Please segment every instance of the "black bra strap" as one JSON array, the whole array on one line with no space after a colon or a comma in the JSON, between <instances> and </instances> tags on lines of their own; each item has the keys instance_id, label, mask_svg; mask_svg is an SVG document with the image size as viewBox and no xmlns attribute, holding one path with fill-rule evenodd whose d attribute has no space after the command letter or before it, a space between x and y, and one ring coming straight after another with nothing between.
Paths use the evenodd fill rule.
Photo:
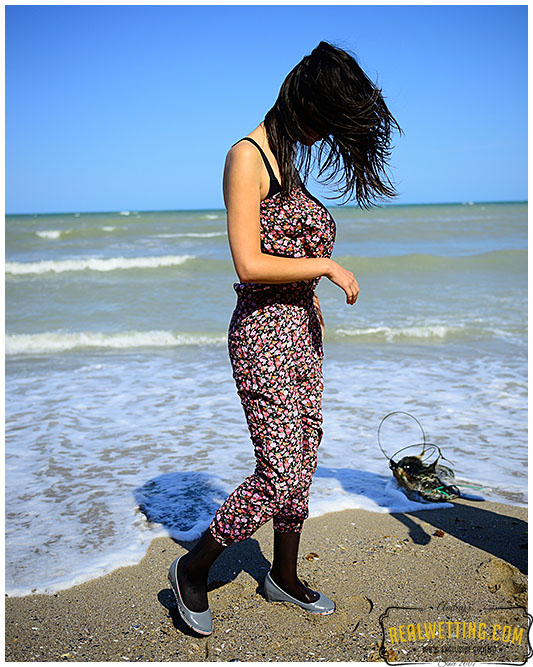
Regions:
<instances>
[{"instance_id":1,"label":"black bra strap","mask_svg":"<svg viewBox=\"0 0 533 667\"><path fill-rule=\"evenodd\" d=\"M275 175L271 165L263 150L259 144L255 140L250 137L245 137L238 141L247 140L254 144L258 149L261 155L266 167L268 173L271 179L278 183L279 181ZM240 142L235 142L238 143Z\"/></svg>"}]
</instances>

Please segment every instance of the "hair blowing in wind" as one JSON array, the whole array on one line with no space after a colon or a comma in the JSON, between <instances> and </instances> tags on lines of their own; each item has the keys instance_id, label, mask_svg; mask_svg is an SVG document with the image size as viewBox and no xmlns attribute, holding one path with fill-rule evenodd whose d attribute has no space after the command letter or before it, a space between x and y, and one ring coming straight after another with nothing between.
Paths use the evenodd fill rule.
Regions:
<instances>
[{"instance_id":1,"label":"hair blowing in wind","mask_svg":"<svg viewBox=\"0 0 533 667\"><path fill-rule=\"evenodd\" d=\"M387 107L381 89L369 79L352 55L322 40L310 55L304 57L287 76L282 85L276 102L266 115L264 121L270 147L280 167L283 191L287 193L298 184L298 174L306 182L313 166L317 164L317 180L337 192L333 199L344 199L343 204L355 199L360 206L368 208L382 200L394 197L396 192L387 172L393 130L403 133L400 126Z\"/></svg>"}]
</instances>

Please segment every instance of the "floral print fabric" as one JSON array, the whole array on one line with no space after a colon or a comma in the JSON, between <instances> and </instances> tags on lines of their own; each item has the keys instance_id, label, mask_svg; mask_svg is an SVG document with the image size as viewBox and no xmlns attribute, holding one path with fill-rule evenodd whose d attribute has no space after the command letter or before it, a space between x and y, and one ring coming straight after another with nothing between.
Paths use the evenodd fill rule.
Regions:
<instances>
[{"instance_id":1,"label":"floral print fabric","mask_svg":"<svg viewBox=\"0 0 533 667\"><path fill-rule=\"evenodd\" d=\"M323 350L320 325L313 300L317 279L280 284L236 283L237 303L229 326L228 350L238 394L241 400L254 448L256 463L254 472L231 494L217 511L209 527L215 539L226 546L249 537L266 521L273 519L274 531L299 533L308 514L308 497L313 474L317 465L317 450L322 437L321 399L323 386L322 373ZM279 193L261 202L260 231L262 252L288 257L329 257L333 249L335 224L329 212L300 186L284 197Z\"/></svg>"}]
</instances>

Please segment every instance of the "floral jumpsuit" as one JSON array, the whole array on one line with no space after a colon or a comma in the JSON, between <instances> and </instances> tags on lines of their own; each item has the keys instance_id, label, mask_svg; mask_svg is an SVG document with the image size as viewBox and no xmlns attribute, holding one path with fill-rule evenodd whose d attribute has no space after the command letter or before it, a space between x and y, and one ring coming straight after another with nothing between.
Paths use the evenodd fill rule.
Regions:
<instances>
[{"instance_id":1,"label":"floral jumpsuit","mask_svg":"<svg viewBox=\"0 0 533 667\"><path fill-rule=\"evenodd\" d=\"M315 279L282 284L236 283L237 303L229 326L228 349L237 389L245 414L256 458L255 471L226 500L216 513L209 527L214 538L225 546L250 536L263 524L272 518L274 530L281 532L301 532L304 520L308 517L308 497L313 474L317 466L317 450L322 437L321 399L323 386L322 373L323 354L321 328L313 300L314 290L320 279ZM329 212L301 185L285 196L279 193L262 200L260 207L260 232L262 252L285 257L330 257L335 239L335 224ZM272 179L272 168L262 154Z\"/></svg>"}]
</instances>

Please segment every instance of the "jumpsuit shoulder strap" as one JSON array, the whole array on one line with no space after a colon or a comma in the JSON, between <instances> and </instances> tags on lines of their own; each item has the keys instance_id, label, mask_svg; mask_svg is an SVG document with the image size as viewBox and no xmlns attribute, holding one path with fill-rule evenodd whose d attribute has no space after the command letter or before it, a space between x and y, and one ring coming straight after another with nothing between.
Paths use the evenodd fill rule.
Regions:
<instances>
[{"instance_id":1,"label":"jumpsuit shoulder strap","mask_svg":"<svg viewBox=\"0 0 533 667\"><path fill-rule=\"evenodd\" d=\"M245 140L249 141L256 146L260 153L265 164L266 168L271 180L275 181L277 184L278 180L275 175L271 165L263 150L259 144L255 140L250 137L245 137L236 142L233 146L241 141Z\"/></svg>"}]
</instances>

